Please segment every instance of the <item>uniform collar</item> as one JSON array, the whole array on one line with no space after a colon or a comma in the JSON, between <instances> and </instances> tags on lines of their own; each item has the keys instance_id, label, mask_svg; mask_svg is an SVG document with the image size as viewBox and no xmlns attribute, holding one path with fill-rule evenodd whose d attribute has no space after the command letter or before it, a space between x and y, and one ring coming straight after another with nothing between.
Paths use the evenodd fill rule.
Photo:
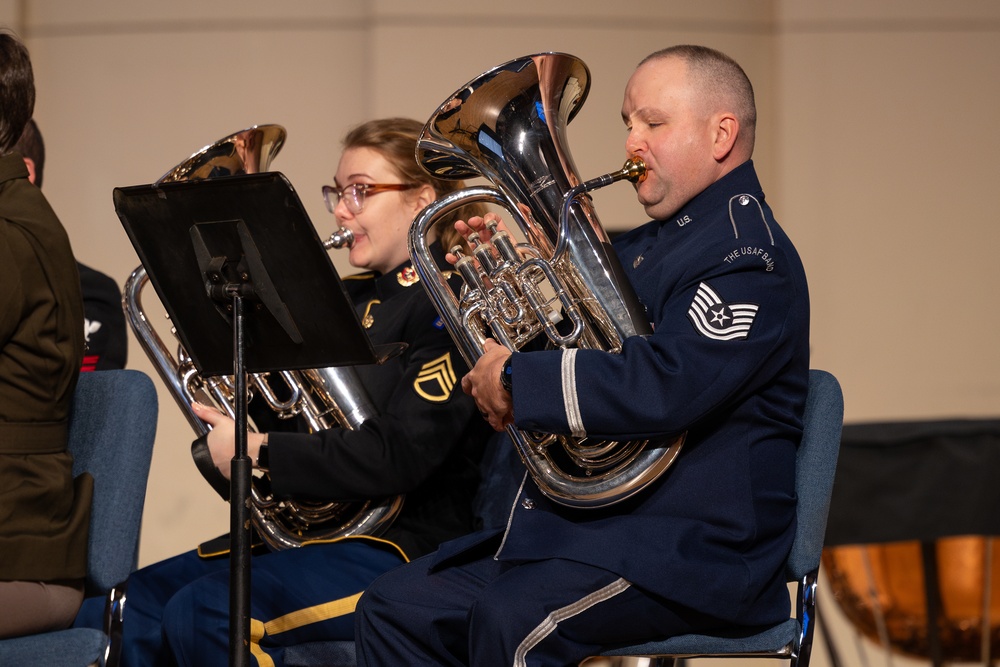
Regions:
<instances>
[{"instance_id":1,"label":"uniform collar","mask_svg":"<svg viewBox=\"0 0 1000 667\"><path fill-rule=\"evenodd\" d=\"M691 200L669 219L660 221L664 232L669 232L679 228L686 229L696 224L699 220L713 215L722 207L728 207L729 199L736 193L752 194L759 199L763 199L763 193L751 159L737 167L712 184Z\"/></svg>"},{"instance_id":2,"label":"uniform collar","mask_svg":"<svg viewBox=\"0 0 1000 667\"><path fill-rule=\"evenodd\" d=\"M404 291L416 288L420 290L420 279L412 265L411 261L406 261L385 274L370 272L354 275L353 279L368 279L374 281L374 288L378 299L384 300ZM430 247L431 253L439 267L448 267L444 257L444 252L439 242L433 242Z\"/></svg>"},{"instance_id":3,"label":"uniform collar","mask_svg":"<svg viewBox=\"0 0 1000 667\"><path fill-rule=\"evenodd\" d=\"M12 152L0 157L0 182L4 182L20 178L28 178L29 175L27 167L20 153L16 152Z\"/></svg>"}]
</instances>

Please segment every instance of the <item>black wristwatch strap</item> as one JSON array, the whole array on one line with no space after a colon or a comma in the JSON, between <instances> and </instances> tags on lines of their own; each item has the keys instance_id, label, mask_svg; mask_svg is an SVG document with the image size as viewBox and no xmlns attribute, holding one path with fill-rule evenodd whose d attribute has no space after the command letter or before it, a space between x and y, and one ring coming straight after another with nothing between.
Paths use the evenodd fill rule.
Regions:
<instances>
[{"instance_id":1,"label":"black wristwatch strap","mask_svg":"<svg viewBox=\"0 0 1000 667\"><path fill-rule=\"evenodd\" d=\"M269 470L269 453L268 446L266 443L259 446L257 461L257 468L265 472Z\"/></svg>"},{"instance_id":2,"label":"black wristwatch strap","mask_svg":"<svg viewBox=\"0 0 1000 667\"><path fill-rule=\"evenodd\" d=\"M512 393L512 363L513 353L506 360L500 372L500 379L503 389L509 393Z\"/></svg>"},{"instance_id":3,"label":"black wristwatch strap","mask_svg":"<svg viewBox=\"0 0 1000 667\"><path fill-rule=\"evenodd\" d=\"M230 483L216 466L213 460L207 444L208 433L192 441L191 453L197 468L215 491L227 502L230 497Z\"/></svg>"}]
</instances>

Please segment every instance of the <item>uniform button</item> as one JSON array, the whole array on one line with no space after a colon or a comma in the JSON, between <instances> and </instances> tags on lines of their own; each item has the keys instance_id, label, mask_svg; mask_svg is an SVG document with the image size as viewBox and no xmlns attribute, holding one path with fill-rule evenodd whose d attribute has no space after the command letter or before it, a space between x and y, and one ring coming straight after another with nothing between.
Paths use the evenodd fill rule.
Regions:
<instances>
[{"instance_id":1,"label":"uniform button","mask_svg":"<svg viewBox=\"0 0 1000 667\"><path fill-rule=\"evenodd\" d=\"M534 509L535 505L534 501L527 497L521 499L521 504L524 509L529 510Z\"/></svg>"},{"instance_id":2,"label":"uniform button","mask_svg":"<svg viewBox=\"0 0 1000 667\"><path fill-rule=\"evenodd\" d=\"M741 197L740 195L739 201L740 205L745 206L749 204L750 202L750 197L746 195L742 195Z\"/></svg>"}]
</instances>

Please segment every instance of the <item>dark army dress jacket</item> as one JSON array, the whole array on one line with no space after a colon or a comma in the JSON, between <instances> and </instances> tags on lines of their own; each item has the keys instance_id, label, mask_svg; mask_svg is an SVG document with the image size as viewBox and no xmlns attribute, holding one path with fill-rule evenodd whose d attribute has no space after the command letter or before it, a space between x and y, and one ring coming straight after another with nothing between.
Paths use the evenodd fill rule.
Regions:
<instances>
[{"instance_id":1,"label":"dark army dress jacket","mask_svg":"<svg viewBox=\"0 0 1000 667\"><path fill-rule=\"evenodd\" d=\"M345 286L373 344L407 343L404 352L380 365L357 366L358 374L379 413L355 431L337 428L304 437L272 432L268 436L269 469L275 495L287 498L347 501L405 494L402 512L381 539L396 545L408 560L430 552L441 542L473 530L472 499L478 484L478 459L490 431L471 398L463 393L459 382L468 369L409 261L384 275L365 273L345 278ZM439 245L431 247L440 263L444 261Z\"/></svg>"}]
</instances>

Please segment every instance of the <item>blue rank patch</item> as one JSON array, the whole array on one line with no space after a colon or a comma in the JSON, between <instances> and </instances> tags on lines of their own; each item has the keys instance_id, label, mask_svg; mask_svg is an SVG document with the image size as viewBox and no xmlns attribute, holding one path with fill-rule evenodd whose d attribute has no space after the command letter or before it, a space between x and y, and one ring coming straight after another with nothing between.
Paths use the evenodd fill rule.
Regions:
<instances>
[{"instance_id":1,"label":"blue rank patch","mask_svg":"<svg viewBox=\"0 0 1000 667\"><path fill-rule=\"evenodd\" d=\"M736 304L726 303L707 283L701 282L688 311L688 317L698 333L714 340L741 340L747 338L758 310L758 304Z\"/></svg>"}]
</instances>

